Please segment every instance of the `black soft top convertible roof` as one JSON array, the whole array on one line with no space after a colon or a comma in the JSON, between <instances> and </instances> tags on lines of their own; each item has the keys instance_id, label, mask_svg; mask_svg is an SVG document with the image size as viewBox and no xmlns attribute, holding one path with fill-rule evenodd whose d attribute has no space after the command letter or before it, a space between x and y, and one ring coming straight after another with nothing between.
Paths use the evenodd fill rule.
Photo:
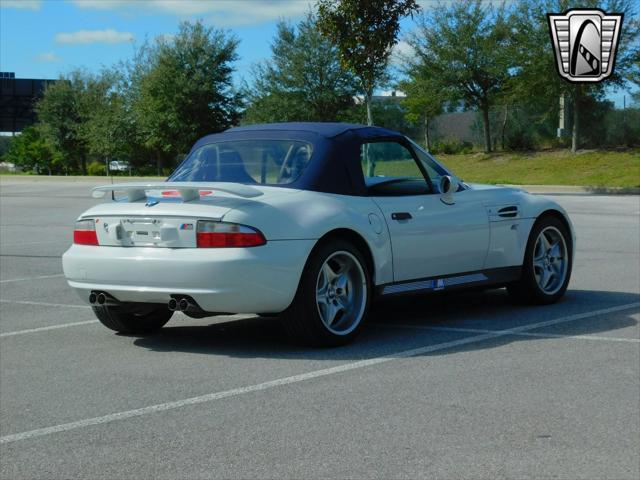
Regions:
<instances>
[{"instance_id":1,"label":"black soft top convertible roof","mask_svg":"<svg viewBox=\"0 0 640 480\"><path fill-rule=\"evenodd\" d=\"M231 128L226 132L238 132L275 131L282 130L293 131L310 132L326 138L333 138L350 131L356 131L361 135L383 135L388 136L401 135L396 132L380 127L357 124L321 122L294 122L290 123L282 123L260 124Z\"/></svg>"},{"instance_id":2,"label":"black soft top convertible roof","mask_svg":"<svg viewBox=\"0 0 640 480\"><path fill-rule=\"evenodd\" d=\"M285 123L259 124L232 128L223 132L206 136L197 141L191 151L198 149L203 145L225 141L259 139L286 139L307 141L313 145L313 152L310 164L296 181L278 186L282 187L349 195L366 195L366 188L360 164L360 145L364 142L392 140L402 143L413 151L405 136L397 132L380 127L342 123L297 122Z\"/></svg>"}]
</instances>

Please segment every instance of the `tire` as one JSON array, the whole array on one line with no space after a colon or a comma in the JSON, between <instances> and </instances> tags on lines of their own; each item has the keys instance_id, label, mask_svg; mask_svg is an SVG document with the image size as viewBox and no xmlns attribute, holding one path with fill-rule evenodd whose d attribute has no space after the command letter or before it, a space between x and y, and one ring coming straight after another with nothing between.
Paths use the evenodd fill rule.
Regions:
<instances>
[{"instance_id":1,"label":"tire","mask_svg":"<svg viewBox=\"0 0 640 480\"><path fill-rule=\"evenodd\" d=\"M507 286L508 291L514 299L522 303L543 305L555 303L563 296L568 286L572 269L573 246L570 232L563 222L553 216L544 216L534 224L528 240L520 280ZM542 238L543 233L546 243Z\"/></svg>"},{"instance_id":2,"label":"tire","mask_svg":"<svg viewBox=\"0 0 640 480\"><path fill-rule=\"evenodd\" d=\"M296 295L291 305L281 314L280 318L287 333L294 341L314 346L327 347L344 345L353 341L358 334L367 315L372 295L372 287L371 276L362 253L349 242L339 239L332 239L317 246L312 253L303 271Z\"/></svg>"},{"instance_id":3,"label":"tire","mask_svg":"<svg viewBox=\"0 0 640 480\"><path fill-rule=\"evenodd\" d=\"M140 310L134 310L121 306L96 306L92 307L93 311L100 322L105 326L110 329L120 333L135 334L143 334L155 332L164 326L169 320L173 313L165 306L157 306L153 305Z\"/></svg>"}]
</instances>

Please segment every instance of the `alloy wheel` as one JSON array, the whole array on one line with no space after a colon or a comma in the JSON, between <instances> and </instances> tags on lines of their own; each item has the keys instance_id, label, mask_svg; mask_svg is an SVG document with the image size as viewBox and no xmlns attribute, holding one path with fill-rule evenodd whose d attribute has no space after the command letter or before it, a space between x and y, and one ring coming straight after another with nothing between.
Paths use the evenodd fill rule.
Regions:
<instances>
[{"instance_id":1,"label":"alloy wheel","mask_svg":"<svg viewBox=\"0 0 640 480\"><path fill-rule=\"evenodd\" d=\"M325 327L331 332L337 335L346 335L353 331L361 321L365 310L367 299L367 282L364 271L358 259L348 251L337 251L330 255L325 261L319 271L316 284L316 301L319 315Z\"/></svg>"},{"instance_id":2,"label":"alloy wheel","mask_svg":"<svg viewBox=\"0 0 640 480\"><path fill-rule=\"evenodd\" d=\"M548 226L542 230L539 234L534 247L533 258L533 271L538 286L546 295L553 295L562 288L567 274L568 260L568 253L565 240L561 232L556 228L552 226Z\"/></svg>"}]
</instances>

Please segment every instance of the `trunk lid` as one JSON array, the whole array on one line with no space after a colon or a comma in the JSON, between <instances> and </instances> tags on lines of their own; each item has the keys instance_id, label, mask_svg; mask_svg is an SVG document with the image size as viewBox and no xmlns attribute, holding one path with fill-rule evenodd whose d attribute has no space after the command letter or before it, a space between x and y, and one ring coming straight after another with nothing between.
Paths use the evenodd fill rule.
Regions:
<instances>
[{"instance_id":1,"label":"trunk lid","mask_svg":"<svg viewBox=\"0 0 640 480\"><path fill-rule=\"evenodd\" d=\"M253 203L262 203L272 198L297 192L296 190L273 187L254 187L262 193L254 198L241 197L223 192L202 188L198 199L184 202L179 194L174 194L169 183L164 190L149 190L145 199L133 202L117 201L98 205L86 211L80 218L94 218L96 232L100 246L142 247L193 248L197 246L196 233L198 220L222 221L225 215L233 209Z\"/></svg>"}]
</instances>

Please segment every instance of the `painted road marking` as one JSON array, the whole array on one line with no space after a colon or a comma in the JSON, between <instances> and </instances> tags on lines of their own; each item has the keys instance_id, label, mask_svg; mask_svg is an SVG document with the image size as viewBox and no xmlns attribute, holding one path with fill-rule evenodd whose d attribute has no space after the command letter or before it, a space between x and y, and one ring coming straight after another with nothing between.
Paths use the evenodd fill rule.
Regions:
<instances>
[{"instance_id":1,"label":"painted road marking","mask_svg":"<svg viewBox=\"0 0 640 480\"><path fill-rule=\"evenodd\" d=\"M633 308L640 307L640 302L637 302L558 318L553 320L539 322L510 329L478 335L448 342L402 351L388 355L354 362L332 367L229 390L207 394L175 401L143 407L138 409L123 411L106 415L8 435L0 437L0 444L4 444L88 427L180 408L191 405L201 404L287 385L385 363L395 360L417 356L499 337L511 335L547 326L579 320Z\"/></svg>"},{"instance_id":2,"label":"painted road marking","mask_svg":"<svg viewBox=\"0 0 640 480\"><path fill-rule=\"evenodd\" d=\"M32 242L10 243L8 243L0 244L0 248L18 246L31 245L54 244L62 244L60 243L70 244L69 239L66 239L62 240L44 241Z\"/></svg>"},{"instance_id":3,"label":"painted road marking","mask_svg":"<svg viewBox=\"0 0 640 480\"><path fill-rule=\"evenodd\" d=\"M62 277L65 275L61 273L61 274L50 275L46 275L31 277L16 278L14 279L0 280L0 283L8 283L33 280L45 279Z\"/></svg>"},{"instance_id":4,"label":"painted road marking","mask_svg":"<svg viewBox=\"0 0 640 480\"><path fill-rule=\"evenodd\" d=\"M33 333L37 333L45 331L84 325L98 322L98 320L92 320L88 321L84 321L34 328L15 331L0 333L0 338ZM45 306L69 308L76 308L87 309L89 306L66 304L58 304L42 302L15 301L0 299L0 303L13 303L30 305ZM248 314L237 314L233 315L218 316L226 321L230 318L233 320L241 320L247 318L252 318L256 315ZM174 315L183 316L187 319L189 318L182 312L175 312Z\"/></svg>"},{"instance_id":5,"label":"painted road marking","mask_svg":"<svg viewBox=\"0 0 640 480\"><path fill-rule=\"evenodd\" d=\"M519 336L541 338L562 338L598 341L622 342L635 343L640 343L640 339L598 336L592 335L568 335L545 333L538 333L523 332L519 333L513 333L510 335ZM479 329L459 327L442 327L407 324L391 324L377 323L371 325L386 328L397 328L425 330L465 333L491 333L489 332L499 333L506 332L506 330L495 330Z\"/></svg>"},{"instance_id":6,"label":"painted road marking","mask_svg":"<svg viewBox=\"0 0 640 480\"><path fill-rule=\"evenodd\" d=\"M85 309L90 307L88 305L68 304L51 303L45 302L27 301L0 299L0 303L5 303L25 305L38 306L54 307L71 308L80 308Z\"/></svg>"},{"instance_id":7,"label":"painted road marking","mask_svg":"<svg viewBox=\"0 0 640 480\"><path fill-rule=\"evenodd\" d=\"M96 323L99 321L97 320L90 320L86 321L76 322L48 326L9 332L0 333L0 338L40 332L59 329L65 328Z\"/></svg>"}]
</instances>

